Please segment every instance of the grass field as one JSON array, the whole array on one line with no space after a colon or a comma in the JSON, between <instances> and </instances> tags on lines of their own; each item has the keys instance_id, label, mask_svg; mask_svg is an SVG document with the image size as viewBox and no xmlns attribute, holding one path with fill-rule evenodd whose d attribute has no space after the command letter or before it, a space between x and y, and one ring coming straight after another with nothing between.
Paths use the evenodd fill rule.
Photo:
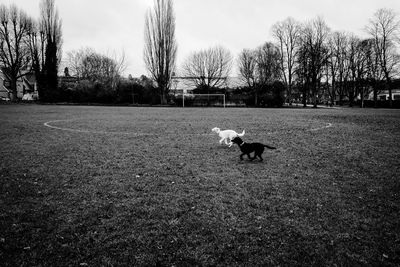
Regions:
<instances>
[{"instance_id":1,"label":"grass field","mask_svg":"<svg viewBox=\"0 0 400 267\"><path fill-rule=\"evenodd\" d=\"M359 265L400 266L400 110L350 109L237 109L208 108L204 109L30 105L0 105L0 261L3 266L250 266L258 265L280 266L355 266ZM225 129L246 130L245 141L259 141L279 148L265 151L264 162L241 160L238 146L227 147L218 143L219 138L210 131L215 126Z\"/></svg>"}]
</instances>

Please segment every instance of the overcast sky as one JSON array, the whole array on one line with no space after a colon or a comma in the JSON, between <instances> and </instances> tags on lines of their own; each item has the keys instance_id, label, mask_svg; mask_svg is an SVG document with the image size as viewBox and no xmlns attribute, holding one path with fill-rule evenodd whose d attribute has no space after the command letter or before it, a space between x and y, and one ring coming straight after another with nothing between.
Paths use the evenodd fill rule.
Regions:
<instances>
[{"instance_id":1,"label":"overcast sky","mask_svg":"<svg viewBox=\"0 0 400 267\"><path fill-rule=\"evenodd\" d=\"M367 36L363 29L378 8L391 8L400 16L400 0L173 0L176 19L176 37L178 45L178 67L187 56L192 52L218 45L227 47L235 57L243 48L255 48L267 41L272 41L270 30L273 24L290 16L301 22L322 16L332 31L344 31L351 32L361 37ZM63 53L86 47L94 48L97 52L111 54L125 52L127 68L124 75L132 74L134 78L147 73L143 60L144 34L144 24L146 11L153 6L153 0L55 0L56 5L62 20L63 44ZM38 17L40 0L0 0L0 3L10 4L14 3L33 17Z\"/></svg>"}]
</instances>

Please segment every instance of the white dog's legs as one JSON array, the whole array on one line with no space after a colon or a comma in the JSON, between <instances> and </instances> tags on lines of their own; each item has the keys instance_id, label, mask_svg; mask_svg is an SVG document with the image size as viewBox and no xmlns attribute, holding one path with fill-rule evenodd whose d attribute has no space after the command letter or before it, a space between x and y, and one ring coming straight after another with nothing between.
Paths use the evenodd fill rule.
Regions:
<instances>
[{"instance_id":1,"label":"white dog's legs","mask_svg":"<svg viewBox=\"0 0 400 267\"><path fill-rule=\"evenodd\" d=\"M219 140L219 143L222 145L223 142L230 147L231 147L233 143L232 144L231 140L228 138L223 138ZM229 142L228 140L229 139Z\"/></svg>"},{"instance_id":2,"label":"white dog's legs","mask_svg":"<svg viewBox=\"0 0 400 267\"><path fill-rule=\"evenodd\" d=\"M230 147L231 147L233 143L232 142L230 138L225 138L224 141L225 139L225 144L229 146Z\"/></svg>"}]
</instances>

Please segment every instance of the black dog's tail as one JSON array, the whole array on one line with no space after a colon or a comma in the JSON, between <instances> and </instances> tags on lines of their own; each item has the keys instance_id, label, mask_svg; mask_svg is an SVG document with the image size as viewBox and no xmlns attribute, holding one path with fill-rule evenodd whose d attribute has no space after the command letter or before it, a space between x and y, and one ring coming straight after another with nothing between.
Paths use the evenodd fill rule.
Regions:
<instances>
[{"instance_id":1,"label":"black dog's tail","mask_svg":"<svg viewBox=\"0 0 400 267\"><path fill-rule=\"evenodd\" d=\"M270 149L276 149L276 147L274 147L267 145L264 144L264 147L266 147Z\"/></svg>"}]
</instances>

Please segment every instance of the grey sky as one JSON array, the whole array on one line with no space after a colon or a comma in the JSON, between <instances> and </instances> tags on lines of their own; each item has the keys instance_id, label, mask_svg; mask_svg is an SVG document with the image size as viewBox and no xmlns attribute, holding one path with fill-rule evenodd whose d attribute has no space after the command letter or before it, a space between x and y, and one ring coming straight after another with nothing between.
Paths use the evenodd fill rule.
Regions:
<instances>
[{"instance_id":1,"label":"grey sky","mask_svg":"<svg viewBox=\"0 0 400 267\"><path fill-rule=\"evenodd\" d=\"M243 48L255 48L267 41L272 41L270 30L273 24L290 16L301 22L309 20L319 16L323 17L330 28L334 31L344 31L351 32L361 37L367 36L363 29L378 8L391 8L400 16L400 0L268 0L173 0L176 19L176 37L178 45L178 67L191 52L217 45L221 45L228 48L235 57ZM143 58L144 34L144 23L146 11L153 5L153 0L55 0L63 25L63 53L85 47L90 47L101 53L114 53L119 54L125 51L127 68L125 75L131 74L136 77L146 73ZM1 3L9 4L14 3L33 17L38 17L40 0L0 0Z\"/></svg>"}]
</instances>

